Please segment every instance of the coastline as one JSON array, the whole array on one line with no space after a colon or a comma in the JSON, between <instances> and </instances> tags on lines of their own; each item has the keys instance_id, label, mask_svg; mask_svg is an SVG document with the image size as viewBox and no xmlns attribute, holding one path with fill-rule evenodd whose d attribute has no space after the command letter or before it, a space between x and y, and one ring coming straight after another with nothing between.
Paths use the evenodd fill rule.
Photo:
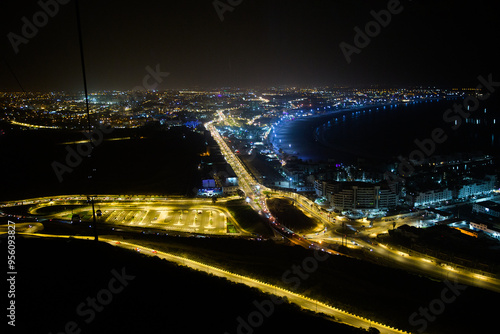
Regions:
<instances>
[{"instance_id":1,"label":"coastline","mask_svg":"<svg viewBox=\"0 0 500 334\"><path fill-rule=\"evenodd\" d=\"M275 125L269 135L268 140L278 156L295 156L300 159L318 162L331 160L344 163L351 163L356 161L360 158L367 159L378 159L382 158L377 150L372 149L376 143L370 138L364 138L356 128L366 120L366 116L385 111L404 111L402 108L417 107L421 104L440 102L449 102L449 99L428 99L416 101L385 103L381 104L339 109L324 113L306 116L297 116L287 120L282 120ZM335 128L343 131L343 138L333 143L331 131ZM365 139L366 145L356 145L354 139ZM385 139L389 138L386 133L382 133ZM352 131L345 127L353 127ZM283 154L278 153L281 148Z\"/></svg>"}]
</instances>

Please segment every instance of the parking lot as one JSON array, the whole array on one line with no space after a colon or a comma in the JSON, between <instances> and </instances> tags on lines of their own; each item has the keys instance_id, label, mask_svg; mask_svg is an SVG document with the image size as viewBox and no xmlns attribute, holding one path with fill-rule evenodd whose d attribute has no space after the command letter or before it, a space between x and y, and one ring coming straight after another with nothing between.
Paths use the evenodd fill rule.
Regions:
<instances>
[{"instance_id":1,"label":"parking lot","mask_svg":"<svg viewBox=\"0 0 500 334\"><path fill-rule=\"evenodd\" d=\"M158 207L154 206L150 207L145 206L134 208L130 208L122 206L116 206L102 205L95 208L98 214L97 219L99 223L121 226L132 226L185 232L207 234L223 234L235 232L233 222L228 219L227 213L220 209L215 207L211 208L203 207ZM85 206L80 209L64 210L52 216L58 219L70 219L75 215L79 215L81 220L86 221L92 221L92 212L90 206Z\"/></svg>"}]
</instances>

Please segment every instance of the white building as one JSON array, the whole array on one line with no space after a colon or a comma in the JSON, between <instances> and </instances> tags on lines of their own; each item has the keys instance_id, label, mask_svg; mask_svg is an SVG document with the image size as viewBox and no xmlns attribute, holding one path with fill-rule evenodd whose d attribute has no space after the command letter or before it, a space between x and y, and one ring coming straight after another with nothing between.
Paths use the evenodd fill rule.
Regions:
<instances>
[{"instance_id":1,"label":"white building","mask_svg":"<svg viewBox=\"0 0 500 334\"><path fill-rule=\"evenodd\" d=\"M472 211L486 214L495 217L500 217L500 204L492 201L482 201L484 202L480 202L474 203Z\"/></svg>"},{"instance_id":2,"label":"white building","mask_svg":"<svg viewBox=\"0 0 500 334\"><path fill-rule=\"evenodd\" d=\"M486 224L482 223L478 223L470 222L470 224L469 225L472 230L479 230L484 232L495 238L500 239L500 230L497 229Z\"/></svg>"},{"instance_id":3,"label":"white building","mask_svg":"<svg viewBox=\"0 0 500 334\"><path fill-rule=\"evenodd\" d=\"M470 196L484 195L492 192L495 188L496 176L487 176L484 180L480 181L478 180L469 182L463 185L456 189L456 198L467 198Z\"/></svg>"},{"instance_id":4,"label":"white building","mask_svg":"<svg viewBox=\"0 0 500 334\"><path fill-rule=\"evenodd\" d=\"M413 198L414 206L418 206L427 205L444 201L451 200L453 197L453 193L450 189L446 188L441 190L432 190L424 192L418 192Z\"/></svg>"}]
</instances>

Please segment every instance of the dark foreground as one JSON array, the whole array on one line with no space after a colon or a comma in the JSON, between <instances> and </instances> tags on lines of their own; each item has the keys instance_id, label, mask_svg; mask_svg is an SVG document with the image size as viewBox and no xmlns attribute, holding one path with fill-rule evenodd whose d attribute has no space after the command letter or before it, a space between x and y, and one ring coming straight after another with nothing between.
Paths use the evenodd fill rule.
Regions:
<instances>
[{"instance_id":1,"label":"dark foreground","mask_svg":"<svg viewBox=\"0 0 500 334\"><path fill-rule=\"evenodd\" d=\"M157 259L104 244L75 240L57 240L30 238L18 238L16 245L17 254L16 259L18 272L16 284L16 327L8 330L13 333L212 333L251 333L242 327L238 332L238 318L247 319L249 314L257 309L255 304L269 299L269 296L244 286L231 283L223 279L198 272ZM294 305L285 303L276 307L269 317L265 317L261 324L253 329L253 333L295 332L299 328L310 328L320 332L337 333L367 333L363 330L349 327L302 311Z\"/></svg>"}]
</instances>

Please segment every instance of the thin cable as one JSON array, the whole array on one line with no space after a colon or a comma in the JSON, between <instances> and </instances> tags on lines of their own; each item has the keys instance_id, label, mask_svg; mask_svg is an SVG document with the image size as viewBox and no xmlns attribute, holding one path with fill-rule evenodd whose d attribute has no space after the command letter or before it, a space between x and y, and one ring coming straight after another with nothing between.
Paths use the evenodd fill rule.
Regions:
<instances>
[{"instance_id":1,"label":"thin cable","mask_svg":"<svg viewBox=\"0 0 500 334\"><path fill-rule=\"evenodd\" d=\"M3 56L2 58L5 64L9 71L16 81L18 85L25 94L27 92L21 84L17 76L7 61Z\"/></svg>"},{"instance_id":2,"label":"thin cable","mask_svg":"<svg viewBox=\"0 0 500 334\"><path fill-rule=\"evenodd\" d=\"M80 51L80 55L82 70L84 88L85 96L86 108L88 124L89 142L93 152L94 146L92 141L91 124L89 106L88 94L86 74L84 54L82 33L80 16L79 5L78 0L75 0L76 16ZM95 241L98 241L98 237L95 208L94 203L94 195L90 194L89 199L90 197L92 207L93 219L93 228L95 237ZM93 184L92 180L89 180L90 184ZM90 163L90 167L92 167L92 163ZM90 168L91 172L92 174L92 168ZM92 160L92 156L90 159Z\"/></svg>"},{"instance_id":3,"label":"thin cable","mask_svg":"<svg viewBox=\"0 0 500 334\"><path fill-rule=\"evenodd\" d=\"M91 131L91 124L89 108L88 91L87 86L87 82L85 64L83 42L81 24L79 6L78 0L75 0L77 23L79 41L80 55L82 70L84 89L85 96L86 108L88 123L88 128L89 134Z\"/></svg>"}]
</instances>

